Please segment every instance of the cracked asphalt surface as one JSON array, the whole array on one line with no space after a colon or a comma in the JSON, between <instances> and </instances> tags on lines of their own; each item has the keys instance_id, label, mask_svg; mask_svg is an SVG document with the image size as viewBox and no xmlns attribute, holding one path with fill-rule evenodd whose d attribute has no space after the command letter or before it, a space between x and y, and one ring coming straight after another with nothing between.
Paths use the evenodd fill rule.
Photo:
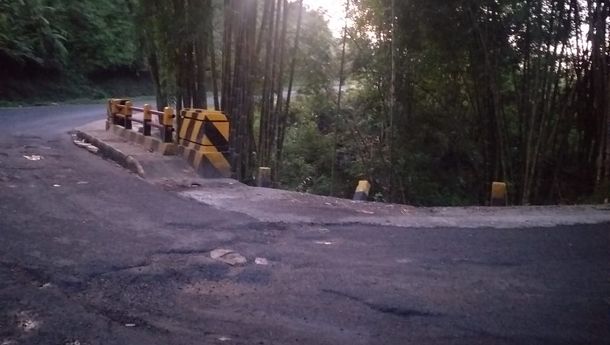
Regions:
<instances>
[{"instance_id":1,"label":"cracked asphalt surface","mask_svg":"<svg viewBox=\"0 0 610 345\"><path fill-rule=\"evenodd\" d=\"M103 116L103 105L1 109L0 164L0 344L412 344L610 344L610 224L518 229L393 227L352 223L342 224L262 222L242 213L223 211L182 196L173 188L150 184L110 162L73 146L68 130ZM247 257L248 265L235 267L210 259L210 250L229 247ZM255 257L267 258L269 265L254 265ZM42 155L39 161L26 160L23 155Z\"/></svg>"}]
</instances>

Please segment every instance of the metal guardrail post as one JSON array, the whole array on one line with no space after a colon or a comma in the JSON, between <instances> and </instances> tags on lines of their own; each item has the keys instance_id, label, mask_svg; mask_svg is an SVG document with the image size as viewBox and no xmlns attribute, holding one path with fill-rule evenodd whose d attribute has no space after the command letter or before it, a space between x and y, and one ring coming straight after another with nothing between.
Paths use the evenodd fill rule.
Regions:
<instances>
[{"instance_id":1,"label":"metal guardrail post","mask_svg":"<svg viewBox=\"0 0 610 345\"><path fill-rule=\"evenodd\" d=\"M145 104L143 108L143 135L146 136L151 136L151 126L152 118L151 107L149 104Z\"/></svg>"},{"instance_id":2,"label":"metal guardrail post","mask_svg":"<svg viewBox=\"0 0 610 345\"><path fill-rule=\"evenodd\" d=\"M163 117L163 124L164 128L163 133L163 140L165 143L169 143L173 142L173 120L175 116L174 114L174 110L170 107L166 107L164 108Z\"/></svg>"},{"instance_id":3,"label":"metal guardrail post","mask_svg":"<svg viewBox=\"0 0 610 345\"><path fill-rule=\"evenodd\" d=\"M132 129L132 120L133 108L132 110L133 105L131 101L126 101L123 110L122 114L124 115L124 128L128 129Z\"/></svg>"}]
</instances>

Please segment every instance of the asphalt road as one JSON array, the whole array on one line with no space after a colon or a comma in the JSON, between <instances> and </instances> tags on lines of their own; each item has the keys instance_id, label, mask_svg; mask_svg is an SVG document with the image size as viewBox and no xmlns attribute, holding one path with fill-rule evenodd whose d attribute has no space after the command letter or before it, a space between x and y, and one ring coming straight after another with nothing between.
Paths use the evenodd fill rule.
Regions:
<instances>
[{"instance_id":1,"label":"asphalt road","mask_svg":"<svg viewBox=\"0 0 610 345\"><path fill-rule=\"evenodd\" d=\"M214 209L142 180L113 164L74 146L67 131L104 115L103 105L0 109L0 338L0 345L23 344L494 344L610 344L610 224L546 228L509 229L407 228L350 224L327 226L311 223L260 222L246 215ZM245 266L233 267L209 258L214 248L232 248L250 260ZM255 257L267 258L269 265L254 265ZM43 156L38 162L23 158L32 155Z\"/></svg>"}]
</instances>

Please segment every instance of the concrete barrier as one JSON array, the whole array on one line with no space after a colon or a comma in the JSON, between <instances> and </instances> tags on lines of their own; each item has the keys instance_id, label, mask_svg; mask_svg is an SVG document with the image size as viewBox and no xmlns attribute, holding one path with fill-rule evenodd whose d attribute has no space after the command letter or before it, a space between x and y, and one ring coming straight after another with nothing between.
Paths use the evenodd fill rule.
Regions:
<instances>
[{"instance_id":1,"label":"concrete barrier","mask_svg":"<svg viewBox=\"0 0 610 345\"><path fill-rule=\"evenodd\" d=\"M206 110L200 109L187 109L182 111L180 116L182 122L178 136L178 153L183 155L187 161L201 176L210 178L227 177L231 177L231 167L229 161L229 142L230 124L225 114L219 111Z\"/></svg>"}]
</instances>

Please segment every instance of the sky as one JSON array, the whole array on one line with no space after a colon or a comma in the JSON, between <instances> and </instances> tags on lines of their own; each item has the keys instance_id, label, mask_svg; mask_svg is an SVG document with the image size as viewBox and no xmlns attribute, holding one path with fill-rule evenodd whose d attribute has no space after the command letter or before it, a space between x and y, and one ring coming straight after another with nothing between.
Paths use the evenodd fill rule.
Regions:
<instances>
[{"instance_id":1,"label":"sky","mask_svg":"<svg viewBox=\"0 0 610 345\"><path fill-rule=\"evenodd\" d=\"M304 5L308 7L313 10L321 9L326 13L326 17L329 22L329 26L332 32L335 37L340 37L343 29L344 24L345 10L345 2L341 0L304 0Z\"/></svg>"}]
</instances>

